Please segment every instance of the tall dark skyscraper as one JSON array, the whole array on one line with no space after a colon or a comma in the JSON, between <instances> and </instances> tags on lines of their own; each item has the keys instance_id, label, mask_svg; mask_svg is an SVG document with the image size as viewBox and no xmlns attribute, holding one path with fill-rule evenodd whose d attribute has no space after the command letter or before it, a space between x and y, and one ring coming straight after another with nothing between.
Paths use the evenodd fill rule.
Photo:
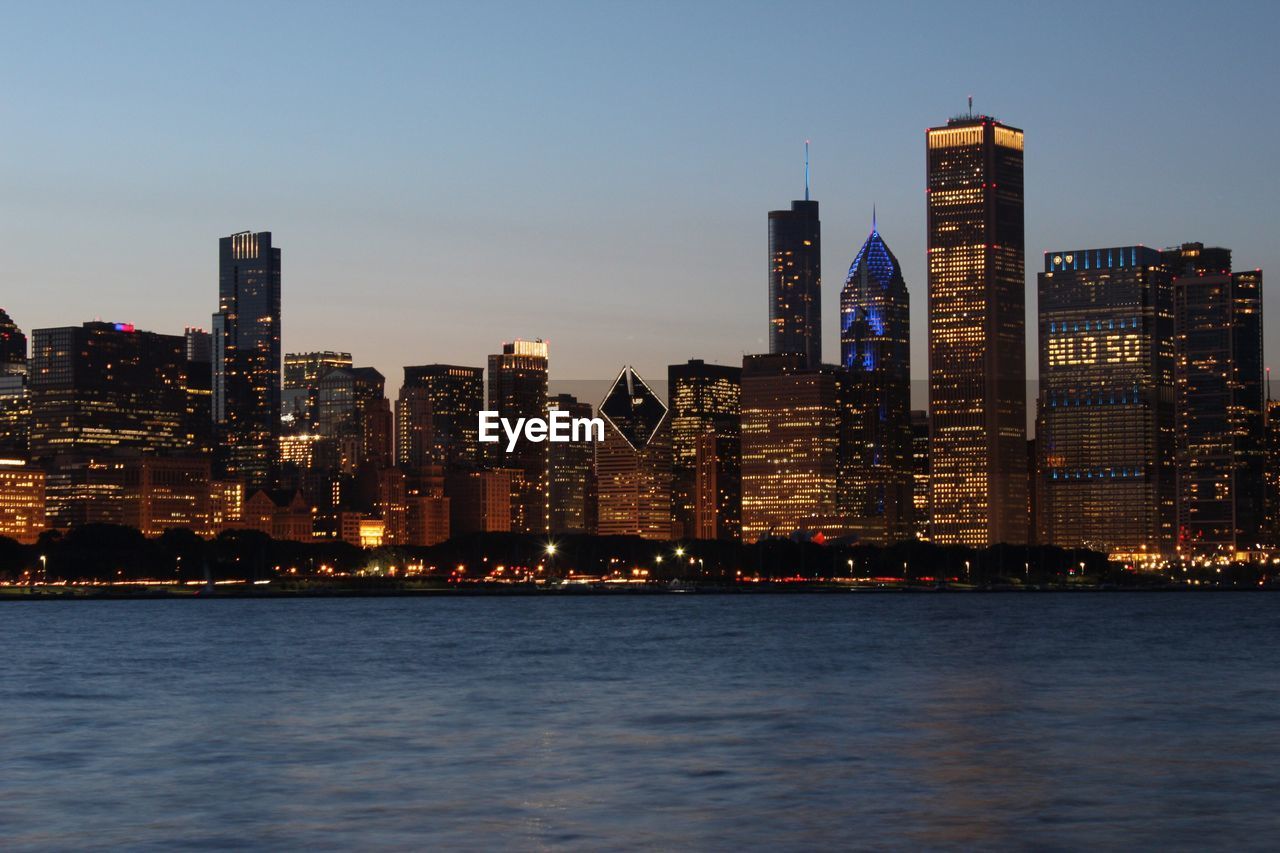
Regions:
<instances>
[{"instance_id":1,"label":"tall dark skyscraper","mask_svg":"<svg viewBox=\"0 0 1280 853\"><path fill-rule=\"evenodd\" d=\"M396 406L396 448L397 464L407 469L414 469L438 464L448 469L476 469L481 462L478 438L478 414L484 406L484 368L444 364L430 364L404 367L404 379Z\"/></svg>"},{"instance_id":2,"label":"tall dark skyscraper","mask_svg":"<svg viewBox=\"0 0 1280 853\"><path fill-rule=\"evenodd\" d=\"M873 215L872 231L853 261L841 293L841 364L849 372L848 393L850 441L847 451L848 475L842 502L860 536L883 545L912 538L913 488L910 394L909 297L899 263L880 236Z\"/></svg>"},{"instance_id":3,"label":"tall dark skyscraper","mask_svg":"<svg viewBox=\"0 0 1280 853\"><path fill-rule=\"evenodd\" d=\"M517 340L503 345L503 352L489 356L488 396L489 408L513 423L520 418L545 418L547 413L549 345L543 341ZM490 461L493 467L517 469L523 474L513 496L513 528L514 532L545 533L547 528L546 486L548 449L548 442L534 443L521 438L512 453L506 453L506 442L493 443Z\"/></svg>"},{"instance_id":4,"label":"tall dark skyscraper","mask_svg":"<svg viewBox=\"0 0 1280 853\"><path fill-rule=\"evenodd\" d=\"M1177 546L1180 556L1215 560L1246 559L1257 552L1262 537L1265 506L1265 456L1262 342L1262 271L1229 272L1230 254L1189 244L1168 252L1171 264L1183 263L1182 274L1174 279L1177 500Z\"/></svg>"},{"instance_id":5,"label":"tall dark skyscraper","mask_svg":"<svg viewBox=\"0 0 1280 853\"><path fill-rule=\"evenodd\" d=\"M790 210L769 211L769 353L797 353L804 356L806 368L816 368L821 362L821 233L818 201L809 199L807 149L806 143L806 172L805 199L792 201Z\"/></svg>"},{"instance_id":6,"label":"tall dark skyscraper","mask_svg":"<svg viewBox=\"0 0 1280 853\"><path fill-rule=\"evenodd\" d=\"M1039 282L1040 395L1037 426L1038 484L1038 540L1044 544L1093 548L1130 561L1169 555L1173 545L1174 472L1173 467L1173 295L1171 277L1160 252L1140 246L1046 252Z\"/></svg>"},{"instance_id":7,"label":"tall dark skyscraper","mask_svg":"<svg viewBox=\"0 0 1280 853\"><path fill-rule=\"evenodd\" d=\"M547 487L548 529L550 533L586 533L591 529L594 513L595 444L587 441L548 443L548 474ZM566 411L572 418L592 418L593 411L590 403L580 401L571 394L557 394L549 399L549 409Z\"/></svg>"},{"instance_id":8,"label":"tall dark skyscraper","mask_svg":"<svg viewBox=\"0 0 1280 853\"><path fill-rule=\"evenodd\" d=\"M217 446L216 464L219 474L242 478L252 486L271 485L277 468L281 407L281 250L272 246L271 232L243 232L220 239L219 311L213 315L213 416Z\"/></svg>"},{"instance_id":9,"label":"tall dark skyscraper","mask_svg":"<svg viewBox=\"0 0 1280 853\"><path fill-rule=\"evenodd\" d=\"M981 547L996 542L1021 543L1026 540L1027 522L1025 339L1025 268L1023 198L1023 131L983 116L964 116L927 130L927 217L932 541Z\"/></svg>"},{"instance_id":10,"label":"tall dark skyscraper","mask_svg":"<svg viewBox=\"0 0 1280 853\"><path fill-rule=\"evenodd\" d=\"M672 451L672 512L675 529L684 537L699 538L697 504L698 453L700 442L719 468L714 472L704 469L703 476L714 473L718 519L709 521L703 529L716 531L710 538L737 538L735 531L740 531L740 479L737 447L740 441L741 417L741 367L708 364L698 358L682 364L669 365L668 374ZM718 444L706 445L703 437L709 433L721 439ZM704 502L704 515L712 508Z\"/></svg>"}]
</instances>

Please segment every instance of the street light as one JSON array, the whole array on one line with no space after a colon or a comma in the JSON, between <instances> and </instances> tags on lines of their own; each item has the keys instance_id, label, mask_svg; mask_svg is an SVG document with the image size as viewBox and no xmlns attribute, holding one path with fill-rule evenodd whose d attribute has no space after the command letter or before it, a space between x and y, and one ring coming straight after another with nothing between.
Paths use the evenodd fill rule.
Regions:
<instances>
[{"instance_id":1,"label":"street light","mask_svg":"<svg viewBox=\"0 0 1280 853\"><path fill-rule=\"evenodd\" d=\"M677 547L675 550L675 555L678 557L683 557L685 552L684 547Z\"/></svg>"},{"instance_id":2,"label":"street light","mask_svg":"<svg viewBox=\"0 0 1280 853\"><path fill-rule=\"evenodd\" d=\"M545 552L547 556L554 556L557 550L557 546L553 543L548 543L545 548Z\"/></svg>"}]
</instances>

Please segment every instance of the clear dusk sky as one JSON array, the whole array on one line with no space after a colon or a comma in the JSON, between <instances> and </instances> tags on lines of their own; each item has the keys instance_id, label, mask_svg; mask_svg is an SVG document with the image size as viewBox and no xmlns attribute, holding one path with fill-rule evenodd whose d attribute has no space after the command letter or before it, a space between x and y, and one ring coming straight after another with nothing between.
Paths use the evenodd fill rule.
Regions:
<instances>
[{"instance_id":1,"label":"clear dusk sky","mask_svg":"<svg viewBox=\"0 0 1280 853\"><path fill-rule=\"evenodd\" d=\"M694 357L729 363L766 348L766 213L803 194L803 140L812 139L812 191L823 207L825 356L837 358L838 291L877 205L881 233L902 263L912 297L913 374L925 375L924 129L964 110L968 94L978 110L1025 129L1029 363L1035 368L1034 280L1044 250L1197 240L1234 249L1237 268L1264 268L1269 360L1280 354L1280 304L1272 300L1279 276L1280 5L1272 3L521 3L3 3L1 35L0 302L24 330L106 318L165 333L208 324L217 302L217 237L241 230L271 230L283 252L285 350L342 349L383 371L393 396L404 364L440 361L477 365L505 339L542 336L551 342L552 379L611 378L624 362L657 379L668 363Z\"/></svg>"}]
</instances>

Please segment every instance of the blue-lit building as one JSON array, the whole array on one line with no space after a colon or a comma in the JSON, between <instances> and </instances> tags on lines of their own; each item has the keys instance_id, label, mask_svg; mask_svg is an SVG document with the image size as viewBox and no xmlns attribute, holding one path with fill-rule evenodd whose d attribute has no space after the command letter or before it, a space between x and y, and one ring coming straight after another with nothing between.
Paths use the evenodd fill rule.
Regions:
<instances>
[{"instance_id":1,"label":"blue-lit building","mask_svg":"<svg viewBox=\"0 0 1280 853\"><path fill-rule=\"evenodd\" d=\"M1172 274L1161 252L1140 245L1046 253L1038 281L1040 393L1037 424L1037 531L1041 544L1098 549L1124 559L1144 560L1172 553L1174 542L1174 331Z\"/></svg>"},{"instance_id":2,"label":"blue-lit building","mask_svg":"<svg viewBox=\"0 0 1280 853\"><path fill-rule=\"evenodd\" d=\"M853 260L841 294L841 363L850 376L847 385L848 428L842 462L846 466L840 508L849 514L853 529L867 540L885 544L912 538L913 498L912 438L910 399L909 296L899 262L881 238L873 216L872 231Z\"/></svg>"}]
</instances>

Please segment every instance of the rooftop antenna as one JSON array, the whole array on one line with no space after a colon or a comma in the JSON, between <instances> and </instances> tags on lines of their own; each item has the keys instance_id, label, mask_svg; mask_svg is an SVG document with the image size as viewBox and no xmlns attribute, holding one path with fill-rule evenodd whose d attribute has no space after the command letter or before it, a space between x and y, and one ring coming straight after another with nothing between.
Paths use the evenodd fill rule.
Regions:
<instances>
[{"instance_id":1,"label":"rooftop antenna","mask_svg":"<svg viewBox=\"0 0 1280 853\"><path fill-rule=\"evenodd\" d=\"M809 162L809 148L810 142L807 138L805 141L805 201L810 201L810 189L809 185L810 181Z\"/></svg>"},{"instance_id":2,"label":"rooftop antenna","mask_svg":"<svg viewBox=\"0 0 1280 853\"><path fill-rule=\"evenodd\" d=\"M872 230L872 234L877 233L877 222L876 207L873 201L873 209Z\"/></svg>"},{"instance_id":3,"label":"rooftop antenna","mask_svg":"<svg viewBox=\"0 0 1280 853\"><path fill-rule=\"evenodd\" d=\"M972 109L973 99L972 95L968 95L968 114L969 118L973 118L973 111Z\"/></svg>"}]
</instances>

